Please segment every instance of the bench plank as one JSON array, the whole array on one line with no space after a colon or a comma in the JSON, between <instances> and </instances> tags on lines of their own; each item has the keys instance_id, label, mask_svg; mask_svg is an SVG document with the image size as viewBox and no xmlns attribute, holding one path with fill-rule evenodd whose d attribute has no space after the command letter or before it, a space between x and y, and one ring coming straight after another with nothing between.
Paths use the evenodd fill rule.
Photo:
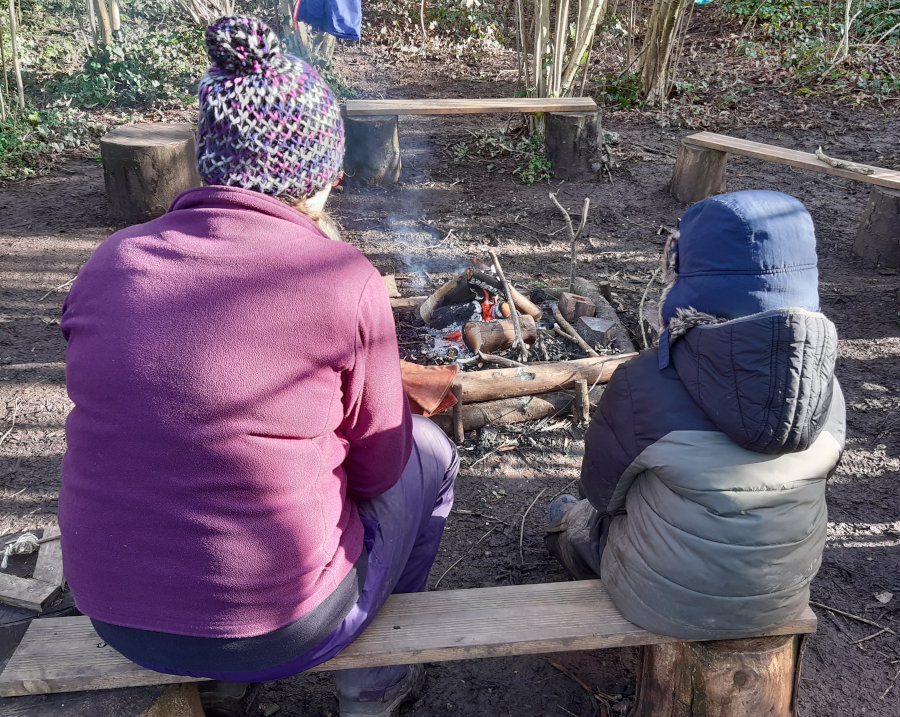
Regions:
<instances>
[{"instance_id":1,"label":"bench plank","mask_svg":"<svg viewBox=\"0 0 900 717\"><path fill-rule=\"evenodd\" d=\"M651 634L628 622L616 609L599 580L512 586L393 595L363 635L329 662L316 666L315 671L383 665L556 652L681 642L677 639ZM136 666L100 640L87 617L39 619L32 622L24 638L0 678L0 696L9 696L191 681L196 679L156 673ZM800 618L768 634L775 635L814 632L816 617L809 608Z\"/></svg>"},{"instance_id":2,"label":"bench plank","mask_svg":"<svg viewBox=\"0 0 900 717\"><path fill-rule=\"evenodd\" d=\"M892 170L865 165L874 171L868 175L831 166L820 160L813 154L719 134L708 132L700 132L683 138L685 144L712 149L814 171L895 189L900 189L900 172Z\"/></svg>"},{"instance_id":3,"label":"bench plank","mask_svg":"<svg viewBox=\"0 0 900 717\"><path fill-rule=\"evenodd\" d=\"M420 99L406 100L398 99L376 100L346 100L346 116L387 115L473 114L478 113L518 112L595 111L597 106L594 100L588 97L573 98L507 98L485 99Z\"/></svg>"}]
</instances>

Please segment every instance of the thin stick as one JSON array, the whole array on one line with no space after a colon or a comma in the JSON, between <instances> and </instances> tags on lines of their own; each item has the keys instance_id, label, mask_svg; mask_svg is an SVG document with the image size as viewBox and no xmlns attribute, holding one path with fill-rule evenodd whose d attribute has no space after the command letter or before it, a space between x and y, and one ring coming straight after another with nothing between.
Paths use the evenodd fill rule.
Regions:
<instances>
[{"instance_id":1,"label":"thin stick","mask_svg":"<svg viewBox=\"0 0 900 717\"><path fill-rule=\"evenodd\" d=\"M590 420L590 403L588 386L586 379L579 379L575 381L575 400L574 405L576 422L580 425L585 426L589 424Z\"/></svg>"},{"instance_id":2,"label":"thin stick","mask_svg":"<svg viewBox=\"0 0 900 717\"><path fill-rule=\"evenodd\" d=\"M525 364L503 357L491 354L487 354L481 351L478 352L478 357L482 362L495 364L511 368L525 367Z\"/></svg>"},{"instance_id":3,"label":"thin stick","mask_svg":"<svg viewBox=\"0 0 900 717\"><path fill-rule=\"evenodd\" d=\"M882 634L887 631L887 628L883 628L878 631L865 637L859 639L854 641L854 644L858 644L867 641L876 637Z\"/></svg>"},{"instance_id":4,"label":"thin stick","mask_svg":"<svg viewBox=\"0 0 900 717\"><path fill-rule=\"evenodd\" d=\"M19 401L18 396L15 400L12 415L10 428L0 438L0 446L8 436L14 429Z\"/></svg>"},{"instance_id":5,"label":"thin stick","mask_svg":"<svg viewBox=\"0 0 900 717\"><path fill-rule=\"evenodd\" d=\"M37 544L39 545L57 540L61 538L61 535L58 534L53 536L48 537L37 540ZM15 538L6 542L5 545L9 545L15 543L19 538Z\"/></svg>"},{"instance_id":6,"label":"thin stick","mask_svg":"<svg viewBox=\"0 0 900 717\"><path fill-rule=\"evenodd\" d=\"M37 300L39 301L43 300L56 291L66 287L74 282L77 277L73 277L62 284L61 284L51 289L41 297Z\"/></svg>"},{"instance_id":7,"label":"thin stick","mask_svg":"<svg viewBox=\"0 0 900 717\"><path fill-rule=\"evenodd\" d=\"M17 26L16 19L15 0L9 0L8 5L9 10L12 59L18 92L18 106L20 111L24 111L25 105L24 87L21 72L21 67L18 53Z\"/></svg>"},{"instance_id":8,"label":"thin stick","mask_svg":"<svg viewBox=\"0 0 900 717\"><path fill-rule=\"evenodd\" d=\"M458 564L466 557L470 554L472 550L493 532L499 526L494 526L488 531L463 555L450 565L444 573L439 577L433 588L435 591L444 577Z\"/></svg>"},{"instance_id":9,"label":"thin stick","mask_svg":"<svg viewBox=\"0 0 900 717\"><path fill-rule=\"evenodd\" d=\"M886 631L892 634L897 634L894 630L888 627L885 627L875 622L841 610L810 600L809 604L829 611L838 614L842 615L877 628L882 628Z\"/></svg>"},{"instance_id":10,"label":"thin stick","mask_svg":"<svg viewBox=\"0 0 900 717\"><path fill-rule=\"evenodd\" d=\"M495 251L491 250L488 252L492 259L494 268L503 285L506 298L509 306L515 334L515 339L516 343L514 345L518 347L520 359L526 363L528 359L528 349L523 339L519 318L518 311L515 305L513 294L510 285L506 279Z\"/></svg>"},{"instance_id":11,"label":"thin stick","mask_svg":"<svg viewBox=\"0 0 900 717\"><path fill-rule=\"evenodd\" d=\"M593 357L599 358L600 354L598 353L589 345L585 341L565 319L560 312L557 304L553 304L553 314L554 318L562 329L584 352Z\"/></svg>"},{"instance_id":12,"label":"thin stick","mask_svg":"<svg viewBox=\"0 0 900 717\"><path fill-rule=\"evenodd\" d=\"M519 547L520 565L524 563L523 548L523 541L525 520L529 512L536 502L547 489L543 488L535 497L524 513L522 517L520 526Z\"/></svg>"},{"instance_id":13,"label":"thin stick","mask_svg":"<svg viewBox=\"0 0 900 717\"><path fill-rule=\"evenodd\" d=\"M643 314L643 310L649 290L656 279L660 269L655 269L652 274L650 280L646 286L639 304L638 317L642 338L642 344L645 349L650 347L648 342L644 325Z\"/></svg>"},{"instance_id":14,"label":"thin stick","mask_svg":"<svg viewBox=\"0 0 900 717\"><path fill-rule=\"evenodd\" d=\"M575 277L577 256L576 252L577 240L585 225L590 204L590 199L585 197L580 224L577 231L574 230L571 218L569 214L562 206L557 199L555 194L550 193L550 198L563 215L570 239L571 249L571 261L569 291L574 293L574 283Z\"/></svg>"},{"instance_id":15,"label":"thin stick","mask_svg":"<svg viewBox=\"0 0 900 717\"><path fill-rule=\"evenodd\" d=\"M881 695L879 698L883 700L892 689L897 679L900 674L900 668L891 680L889 685Z\"/></svg>"},{"instance_id":16,"label":"thin stick","mask_svg":"<svg viewBox=\"0 0 900 717\"><path fill-rule=\"evenodd\" d=\"M825 154L820 146L818 147L814 155L821 161L833 167L865 175L870 175L874 173L874 168L865 165L845 160L833 158Z\"/></svg>"}]
</instances>

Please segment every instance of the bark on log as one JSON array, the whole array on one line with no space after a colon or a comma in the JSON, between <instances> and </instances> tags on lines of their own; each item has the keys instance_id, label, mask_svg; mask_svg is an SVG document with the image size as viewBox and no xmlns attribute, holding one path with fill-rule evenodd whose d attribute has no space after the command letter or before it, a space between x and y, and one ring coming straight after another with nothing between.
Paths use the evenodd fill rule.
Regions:
<instances>
[{"instance_id":1,"label":"bark on log","mask_svg":"<svg viewBox=\"0 0 900 717\"><path fill-rule=\"evenodd\" d=\"M754 717L758 715L770 715L774 717L791 717L796 673L799 668L800 636L783 636L724 641L675 643L643 647L643 661L638 682L638 695L632 717Z\"/></svg>"},{"instance_id":2,"label":"bark on log","mask_svg":"<svg viewBox=\"0 0 900 717\"><path fill-rule=\"evenodd\" d=\"M605 357L581 359L570 361L536 363L522 368L496 369L465 372L457 375L454 384L461 386L463 400L466 404L546 393L570 386L581 378L591 386L608 382L617 367L633 358L636 354L632 353Z\"/></svg>"},{"instance_id":3,"label":"bark on log","mask_svg":"<svg viewBox=\"0 0 900 717\"><path fill-rule=\"evenodd\" d=\"M854 242L854 251L857 255L869 260L880 266L900 268L900 191L876 186L872 188L868 202Z\"/></svg>"},{"instance_id":4,"label":"bark on log","mask_svg":"<svg viewBox=\"0 0 900 717\"><path fill-rule=\"evenodd\" d=\"M399 181L402 167L399 144L398 115L374 115L357 117L344 117L346 140L345 166L348 177L368 184L379 185L393 184Z\"/></svg>"},{"instance_id":5,"label":"bark on log","mask_svg":"<svg viewBox=\"0 0 900 717\"><path fill-rule=\"evenodd\" d=\"M590 173L597 174L591 166L600 160L602 153L602 125L600 111L591 112L550 112L545 115L545 149L547 157L551 162L554 176L563 179L579 179Z\"/></svg>"},{"instance_id":6,"label":"bark on log","mask_svg":"<svg viewBox=\"0 0 900 717\"><path fill-rule=\"evenodd\" d=\"M728 156L726 152L683 143L679 150L669 187L670 193L682 202L692 204L706 198L726 191L726 182L725 175Z\"/></svg>"},{"instance_id":7,"label":"bark on log","mask_svg":"<svg viewBox=\"0 0 900 717\"><path fill-rule=\"evenodd\" d=\"M463 405L461 413L464 432L478 429L486 425L500 425L537 420L556 414L566 415L570 412L576 400L572 393L560 391L542 394L538 396L525 396ZM449 435L453 436L453 416L447 413L443 413L430 418ZM590 402L595 405L600 398L605 387L597 385L589 394Z\"/></svg>"},{"instance_id":8,"label":"bark on log","mask_svg":"<svg viewBox=\"0 0 900 717\"><path fill-rule=\"evenodd\" d=\"M116 218L130 223L143 222L163 214L179 193L190 188L200 186L201 181L196 169L196 148L193 128L188 124L146 123L127 125L113 130L100 140L106 191L111 214Z\"/></svg>"},{"instance_id":9,"label":"bark on log","mask_svg":"<svg viewBox=\"0 0 900 717\"><path fill-rule=\"evenodd\" d=\"M612 341L612 346L620 352L633 353L636 349L626 328L622 323L617 313L607 299L593 283L580 277L575 279L574 286L576 293L586 296L594 302L596 308L595 317L613 321L616 325L615 334Z\"/></svg>"},{"instance_id":10,"label":"bark on log","mask_svg":"<svg viewBox=\"0 0 900 717\"><path fill-rule=\"evenodd\" d=\"M399 313L408 313L417 312L428 297L422 296L416 296L412 297L402 297L390 298L391 308Z\"/></svg>"}]
</instances>

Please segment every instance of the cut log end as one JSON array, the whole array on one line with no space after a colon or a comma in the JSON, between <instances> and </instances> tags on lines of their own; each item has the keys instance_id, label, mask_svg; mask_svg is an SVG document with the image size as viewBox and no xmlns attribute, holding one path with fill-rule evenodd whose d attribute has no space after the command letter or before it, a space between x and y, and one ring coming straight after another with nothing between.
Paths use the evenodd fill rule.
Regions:
<instances>
[{"instance_id":1,"label":"cut log end","mask_svg":"<svg viewBox=\"0 0 900 717\"><path fill-rule=\"evenodd\" d=\"M551 112L546 115L545 124L545 146L547 157L551 163L554 175L559 178L570 179L583 177L589 174L596 174L593 165L600 161L602 153L602 128L600 110L590 112Z\"/></svg>"},{"instance_id":2,"label":"cut log end","mask_svg":"<svg viewBox=\"0 0 900 717\"><path fill-rule=\"evenodd\" d=\"M672 177L669 184L670 193L681 201L691 204L706 198L726 191L725 173L728 154L723 151L705 148L683 143L680 147Z\"/></svg>"}]
</instances>

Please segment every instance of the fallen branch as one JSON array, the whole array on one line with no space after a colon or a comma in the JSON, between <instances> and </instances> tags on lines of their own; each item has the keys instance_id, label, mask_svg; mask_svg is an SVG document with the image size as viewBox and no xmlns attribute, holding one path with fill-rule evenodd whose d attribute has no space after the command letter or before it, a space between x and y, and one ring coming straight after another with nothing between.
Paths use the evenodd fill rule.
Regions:
<instances>
[{"instance_id":1,"label":"fallen branch","mask_svg":"<svg viewBox=\"0 0 900 717\"><path fill-rule=\"evenodd\" d=\"M432 589L436 590L442 580L449 572L472 552L472 550L490 535L499 526L493 526L490 530L485 533L467 552L451 564L443 574L438 579Z\"/></svg>"},{"instance_id":2,"label":"fallen branch","mask_svg":"<svg viewBox=\"0 0 900 717\"><path fill-rule=\"evenodd\" d=\"M511 368L525 367L527 365L504 357L491 354L487 354L479 350L478 357L483 363L491 363Z\"/></svg>"},{"instance_id":3,"label":"fallen branch","mask_svg":"<svg viewBox=\"0 0 900 717\"><path fill-rule=\"evenodd\" d=\"M637 353L629 353L557 362L533 363L526 367L460 372L453 382L462 388L463 403L467 404L553 392L571 386L579 379L584 379L591 385L607 383L618 366L634 358Z\"/></svg>"},{"instance_id":4,"label":"fallen branch","mask_svg":"<svg viewBox=\"0 0 900 717\"><path fill-rule=\"evenodd\" d=\"M869 175L873 174L875 170L869 166L845 160L833 158L827 155L823 152L821 147L818 147L814 155L821 161L833 167L865 175Z\"/></svg>"}]
</instances>

